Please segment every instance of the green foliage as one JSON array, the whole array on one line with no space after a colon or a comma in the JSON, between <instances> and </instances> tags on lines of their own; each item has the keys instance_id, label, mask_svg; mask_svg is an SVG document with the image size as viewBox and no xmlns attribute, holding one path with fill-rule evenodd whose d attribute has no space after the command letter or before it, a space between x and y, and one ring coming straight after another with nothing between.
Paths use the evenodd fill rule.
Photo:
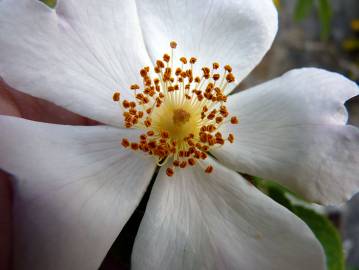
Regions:
<instances>
[{"instance_id":1,"label":"green foliage","mask_svg":"<svg viewBox=\"0 0 359 270\"><path fill-rule=\"evenodd\" d=\"M54 8L56 6L57 0L39 0L41 1L47 5L51 8Z\"/></svg>"},{"instance_id":2,"label":"green foliage","mask_svg":"<svg viewBox=\"0 0 359 270\"><path fill-rule=\"evenodd\" d=\"M311 11L312 11L314 4L314 0L298 0L296 3L296 5L294 11L294 18L296 21L300 21L304 19L309 16Z\"/></svg>"},{"instance_id":3,"label":"green foliage","mask_svg":"<svg viewBox=\"0 0 359 270\"><path fill-rule=\"evenodd\" d=\"M330 34L331 28L332 11L331 6L329 2L329 0L319 0L318 8L318 12L321 25L321 38L324 40L328 39Z\"/></svg>"},{"instance_id":4,"label":"green foliage","mask_svg":"<svg viewBox=\"0 0 359 270\"><path fill-rule=\"evenodd\" d=\"M322 40L326 40L329 38L331 29L332 10L331 7L330 0L297 0L293 16L296 21L301 21L308 17L313 9L316 8L320 24L321 30L320 36Z\"/></svg>"},{"instance_id":5,"label":"green foliage","mask_svg":"<svg viewBox=\"0 0 359 270\"><path fill-rule=\"evenodd\" d=\"M253 177L251 182L270 197L278 203L282 205L292 212L304 221L312 231L323 247L326 257L328 270L344 270L344 259L342 243L340 236L337 230L327 218L327 217L313 210L311 204L288 190L282 186L272 181L263 180L257 177ZM295 200L291 199L294 195Z\"/></svg>"},{"instance_id":6,"label":"green foliage","mask_svg":"<svg viewBox=\"0 0 359 270\"><path fill-rule=\"evenodd\" d=\"M344 258L342 245L340 236L336 229L332 224L325 216L321 215L310 209L306 208L302 206L295 206L293 212L307 224L311 229L315 235L322 245L326 255L327 260L327 264L328 270L344 270Z\"/></svg>"}]
</instances>

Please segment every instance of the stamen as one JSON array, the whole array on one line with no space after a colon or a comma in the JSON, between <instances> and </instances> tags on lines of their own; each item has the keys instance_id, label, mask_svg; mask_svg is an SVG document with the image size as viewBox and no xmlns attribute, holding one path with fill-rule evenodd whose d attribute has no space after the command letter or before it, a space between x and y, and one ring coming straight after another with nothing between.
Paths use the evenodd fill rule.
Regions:
<instances>
[{"instance_id":1,"label":"stamen","mask_svg":"<svg viewBox=\"0 0 359 270\"><path fill-rule=\"evenodd\" d=\"M176 59L174 53L177 46L177 42L173 41L169 43L171 50L170 55L165 53L162 58L157 60L152 72L147 66L140 69L139 74L142 79L142 86L133 83L129 88L133 91L133 100L121 99L121 94L117 90L113 95L113 101L119 103L123 111L124 123L125 128L136 128L145 131L139 136L138 141L131 141L127 138L122 138L121 145L134 151L141 151L156 158L157 165L162 166L172 159L172 163L166 170L167 176L174 176L175 170L185 168L189 166L196 166L197 161L207 159L207 153L211 148L223 146L225 142L234 143L234 134L223 134L218 130L222 124L238 124L239 122L236 116L231 116L225 105L227 98L224 88L235 81L231 66L227 65L223 66L223 75L219 73L220 63L212 62L212 68L202 66L200 74L194 74L194 65L198 62L196 57L187 58L183 56ZM213 172L213 166L208 166L203 170L207 173ZM174 67L177 60L180 66Z\"/></svg>"}]
</instances>

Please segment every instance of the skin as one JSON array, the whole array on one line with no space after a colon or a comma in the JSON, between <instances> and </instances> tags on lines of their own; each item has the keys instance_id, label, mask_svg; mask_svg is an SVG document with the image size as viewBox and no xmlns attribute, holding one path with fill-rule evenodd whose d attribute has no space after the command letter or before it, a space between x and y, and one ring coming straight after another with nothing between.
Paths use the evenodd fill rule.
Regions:
<instances>
[{"instance_id":1,"label":"skin","mask_svg":"<svg viewBox=\"0 0 359 270\"><path fill-rule=\"evenodd\" d=\"M93 125L97 123L92 120L85 118L70 112L51 103L22 93L10 87L0 78L0 114L14 116L36 121L58 124L79 125ZM12 231L12 195L11 177L5 172L0 170L0 244L0 269L11 269Z\"/></svg>"}]
</instances>

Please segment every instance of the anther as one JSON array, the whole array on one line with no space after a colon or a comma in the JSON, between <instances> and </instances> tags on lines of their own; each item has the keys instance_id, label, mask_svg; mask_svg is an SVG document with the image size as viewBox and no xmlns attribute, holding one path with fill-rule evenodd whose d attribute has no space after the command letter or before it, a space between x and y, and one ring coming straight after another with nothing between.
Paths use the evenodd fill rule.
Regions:
<instances>
[{"instance_id":1,"label":"anther","mask_svg":"<svg viewBox=\"0 0 359 270\"><path fill-rule=\"evenodd\" d=\"M157 67L160 68L160 69L165 67L164 63L160 60L157 60L156 63Z\"/></svg>"},{"instance_id":2,"label":"anther","mask_svg":"<svg viewBox=\"0 0 359 270\"><path fill-rule=\"evenodd\" d=\"M215 81L219 80L220 76L220 74L213 74L213 76L212 77L214 81Z\"/></svg>"},{"instance_id":3,"label":"anther","mask_svg":"<svg viewBox=\"0 0 359 270\"><path fill-rule=\"evenodd\" d=\"M195 57L191 57L189 61L191 65L192 64L195 64L197 60Z\"/></svg>"},{"instance_id":4,"label":"anther","mask_svg":"<svg viewBox=\"0 0 359 270\"><path fill-rule=\"evenodd\" d=\"M236 116L233 116L233 118L232 116L230 120L231 124L238 124L238 120Z\"/></svg>"},{"instance_id":5,"label":"anther","mask_svg":"<svg viewBox=\"0 0 359 270\"><path fill-rule=\"evenodd\" d=\"M132 90L136 90L140 89L139 85L135 84L134 84L130 86L131 91Z\"/></svg>"},{"instance_id":6,"label":"anther","mask_svg":"<svg viewBox=\"0 0 359 270\"><path fill-rule=\"evenodd\" d=\"M210 164L205 170L206 173L212 173L213 172L213 168Z\"/></svg>"},{"instance_id":7,"label":"anther","mask_svg":"<svg viewBox=\"0 0 359 270\"><path fill-rule=\"evenodd\" d=\"M139 147L138 143L133 143L132 141L131 145L131 149L133 150L137 150Z\"/></svg>"},{"instance_id":8,"label":"anther","mask_svg":"<svg viewBox=\"0 0 359 270\"><path fill-rule=\"evenodd\" d=\"M169 133L166 131L162 131L161 133L161 137L165 139L169 138Z\"/></svg>"},{"instance_id":9,"label":"anther","mask_svg":"<svg viewBox=\"0 0 359 270\"><path fill-rule=\"evenodd\" d=\"M170 43L170 47L173 49L175 49L177 47L177 43L175 41L171 41Z\"/></svg>"},{"instance_id":10,"label":"anther","mask_svg":"<svg viewBox=\"0 0 359 270\"><path fill-rule=\"evenodd\" d=\"M231 132L228 136L228 141L231 143L235 142L234 141L234 136Z\"/></svg>"},{"instance_id":11,"label":"anther","mask_svg":"<svg viewBox=\"0 0 359 270\"><path fill-rule=\"evenodd\" d=\"M129 108L130 107L130 103L126 100L125 99L122 103L123 107L125 108Z\"/></svg>"},{"instance_id":12,"label":"anther","mask_svg":"<svg viewBox=\"0 0 359 270\"><path fill-rule=\"evenodd\" d=\"M120 99L120 93L119 92L115 92L113 95L113 101L118 102Z\"/></svg>"},{"instance_id":13,"label":"anther","mask_svg":"<svg viewBox=\"0 0 359 270\"><path fill-rule=\"evenodd\" d=\"M235 78L233 74L231 73L230 73L226 75L226 79L228 83L234 82L235 80Z\"/></svg>"},{"instance_id":14,"label":"anther","mask_svg":"<svg viewBox=\"0 0 359 270\"><path fill-rule=\"evenodd\" d=\"M232 67L229 65L225 65L224 68L226 71L231 72L232 72Z\"/></svg>"},{"instance_id":15,"label":"anther","mask_svg":"<svg viewBox=\"0 0 359 270\"><path fill-rule=\"evenodd\" d=\"M166 62L169 62L170 60L170 56L168 54L164 54L163 56L163 60Z\"/></svg>"},{"instance_id":16,"label":"anther","mask_svg":"<svg viewBox=\"0 0 359 270\"><path fill-rule=\"evenodd\" d=\"M185 168L187 166L187 162L186 161L182 161L180 164L180 168Z\"/></svg>"},{"instance_id":17,"label":"anther","mask_svg":"<svg viewBox=\"0 0 359 270\"><path fill-rule=\"evenodd\" d=\"M130 144L128 140L125 138L123 138L121 143L123 147L127 148Z\"/></svg>"},{"instance_id":18,"label":"anther","mask_svg":"<svg viewBox=\"0 0 359 270\"><path fill-rule=\"evenodd\" d=\"M172 168L168 167L166 170L167 177L168 176L170 177L174 175L174 172Z\"/></svg>"},{"instance_id":19,"label":"anther","mask_svg":"<svg viewBox=\"0 0 359 270\"><path fill-rule=\"evenodd\" d=\"M154 131L150 130L148 131L147 132L148 137L149 136L153 136L155 133Z\"/></svg>"},{"instance_id":20,"label":"anther","mask_svg":"<svg viewBox=\"0 0 359 270\"><path fill-rule=\"evenodd\" d=\"M187 59L185 57L181 57L179 60L184 64L187 64Z\"/></svg>"},{"instance_id":21,"label":"anther","mask_svg":"<svg viewBox=\"0 0 359 270\"><path fill-rule=\"evenodd\" d=\"M195 159L191 158L188 159L188 163L190 166L194 166L196 163Z\"/></svg>"},{"instance_id":22,"label":"anther","mask_svg":"<svg viewBox=\"0 0 359 270\"><path fill-rule=\"evenodd\" d=\"M140 76L142 77L146 77L147 75L147 71L145 69L141 69L140 72Z\"/></svg>"}]
</instances>

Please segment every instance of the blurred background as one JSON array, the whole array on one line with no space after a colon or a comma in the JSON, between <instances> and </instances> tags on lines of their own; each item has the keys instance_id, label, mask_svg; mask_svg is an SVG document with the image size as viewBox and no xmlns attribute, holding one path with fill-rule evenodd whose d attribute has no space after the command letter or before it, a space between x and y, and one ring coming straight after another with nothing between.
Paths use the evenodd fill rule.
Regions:
<instances>
[{"instance_id":1,"label":"blurred background","mask_svg":"<svg viewBox=\"0 0 359 270\"><path fill-rule=\"evenodd\" d=\"M293 68L308 67L315 67L322 68L340 73L359 83L359 0L276 0L275 2L279 11L279 30L275 41L271 49L260 64L240 86L240 89L246 89L259 83L276 77ZM343 240L348 270L359 269L359 193L345 206L338 208L327 208L326 212L333 223L338 228ZM348 101L346 105L349 112L349 123L359 127L359 96Z\"/></svg>"}]
</instances>

